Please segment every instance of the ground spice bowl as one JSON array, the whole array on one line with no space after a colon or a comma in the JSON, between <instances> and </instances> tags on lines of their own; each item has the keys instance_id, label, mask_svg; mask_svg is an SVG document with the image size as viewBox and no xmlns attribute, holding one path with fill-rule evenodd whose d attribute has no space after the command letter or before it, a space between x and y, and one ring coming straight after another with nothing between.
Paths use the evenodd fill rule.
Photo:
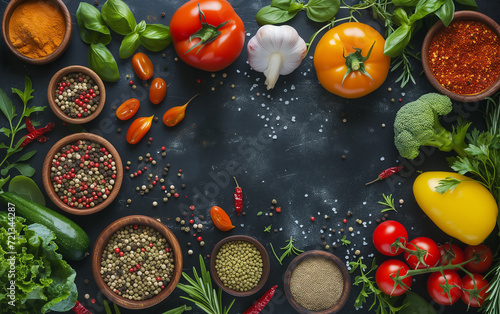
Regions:
<instances>
[{"instance_id":1,"label":"ground spice bowl","mask_svg":"<svg viewBox=\"0 0 500 314\"><path fill-rule=\"evenodd\" d=\"M159 303L169 296L175 289L180 279L182 273L183 261L182 253L180 245L174 233L167 227L156 219L147 216L139 215L131 215L119 219L113 222L103 230L97 239L92 252L92 271L95 282L106 297L119 306L129 309L144 309L155 305ZM171 279L167 286L157 295L149 299L141 301L130 300L120 296L113 292L104 281L100 273L101 267L101 257L108 242L113 234L118 230L128 225L142 225L151 227L160 232L170 245L174 254L174 271Z\"/></svg>"},{"instance_id":2,"label":"ground spice bowl","mask_svg":"<svg viewBox=\"0 0 500 314\"><path fill-rule=\"evenodd\" d=\"M476 94L466 95L455 93L445 88L441 85L433 74L429 64L428 55L429 50L432 39L439 31L445 27L441 20L438 20L428 31L424 39L421 51L423 70L428 80L435 89L442 94L446 95L455 101L464 102L475 102L483 100L487 97L489 97L496 93L500 88L500 75L496 80L496 81L485 90ZM494 20L483 14L475 11L459 11L454 14L453 21L462 20L469 20L481 22L490 28L500 39L500 27Z\"/></svg>"},{"instance_id":3,"label":"ground spice bowl","mask_svg":"<svg viewBox=\"0 0 500 314\"><path fill-rule=\"evenodd\" d=\"M42 179L45 190L47 194L54 204L62 210L75 215L87 215L95 213L102 210L112 203L118 194L123 180L123 165L118 151L105 139L95 134L89 133L75 133L63 138L54 144L47 154L43 163L42 170ZM93 207L82 209L72 207L62 201L55 191L51 181L51 174L52 158L66 145L79 140L88 140L97 143L106 148L113 157L116 169L116 176L113 188L105 200Z\"/></svg>"},{"instance_id":4,"label":"ground spice bowl","mask_svg":"<svg viewBox=\"0 0 500 314\"><path fill-rule=\"evenodd\" d=\"M351 282L349 273L344 263L338 257L331 253L320 250L312 250L303 253L294 258L287 268L284 275L284 288L286 297L291 306L298 312L301 313L330 314L339 312L346 303L349 297L351 288ZM343 280L343 290L341 295L339 301L330 308L320 311L312 311L305 308L296 301L291 293L290 282L291 276L293 272L299 264L310 257L320 257L334 262L339 268L342 274Z\"/></svg>"},{"instance_id":5,"label":"ground spice bowl","mask_svg":"<svg viewBox=\"0 0 500 314\"><path fill-rule=\"evenodd\" d=\"M36 65L43 65L52 62L61 56L68 47L72 36L72 21L70 13L68 9L62 0L49 0L61 9L63 16L66 30L61 44L50 54L44 58L37 59L28 57L20 53L10 40L9 31L9 22L13 12L18 6L18 5L27 0L11 0L5 9L2 22L2 32L5 43L11 52L20 59L25 62Z\"/></svg>"},{"instance_id":6,"label":"ground spice bowl","mask_svg":"<svg viewBox=\"0 0 500 314\"><path fill-rule=\"evenodd\" d=\"M244 297L252 295L258 292L265 284L269 276L270 270L270 265L269 256L265 248L259 241L254 238L248 236L242 235L233 235L235 236L230 236L223 239L216 244L211 253L210 264L210 271L212 278L219 287L227 293L234 296L239 297ZM225 286L219 278L216 271L215 264L217 254L222 246L227 243L232 241L245 241L250 243L254 245L257 249L261 255L263 264L262 275L258 284L253 289L246 291L242 292L233 290Z\"/></svg>"},{"instance_id":7,"label":"ground spice bowl","mask_svg":"<svg viewBox=\"0 0 500 314\"><path fill-rule=\"evenodd\" d=\"M48 102L51 109L56 116L63 121L72 124L81 124L89 122L96 118L100 113L104 106L106 98L106 92L104 83L98 75L92 69L82 66L74 65L63 68L54 74L49 83L47 91ZM57 104L55 100L57 85L62 79L62 78L72 73L81 73L90 77L99 88L100 98L96 110L87 116L78 118L73 118L67 115Z\"/></svg>"}]
</instances>

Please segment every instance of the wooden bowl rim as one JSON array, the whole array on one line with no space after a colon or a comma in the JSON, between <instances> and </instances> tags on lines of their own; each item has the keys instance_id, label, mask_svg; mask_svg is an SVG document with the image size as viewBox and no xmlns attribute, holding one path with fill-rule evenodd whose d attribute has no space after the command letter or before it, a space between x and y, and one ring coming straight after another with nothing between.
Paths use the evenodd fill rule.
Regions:
<instances>
[{"instance_id":1,"label":"wooden bowl rim","mask_svg":"<svg viewBox=\"0 0 500 314\"><path fill-rule=\"evenodd\" d=\"M106 93L105 86L103 82L99 76L91 69L87 67L79 65L71 65L61 69L53 75L48 85L47 92L47 96L49 105L55 115L60 119L68 123L75 124L81 124L89 122L96 118L101 112L104 106L106 98ZM72 118L65 114L55 102L55 90L56 86L63 76L73 73L77 73L80 72L90 76L99 87L100 95L100 99L97 108L93 113L86 117L80 118Z\"/></svg>"},{"instance_id":2,"label":"wooden bowl rim","mask_svg":"<svg viewBox=\"0 0 500 314\"><path fill-rule=\"evenodd\" d=\"M294 258L287 268L284 275L284 287L286 298L291 306L300 313L305 313L328 314L336 313L342 309L346 303L348 301L351 289L351 281L349 271L342 260L332 253L320 250L311 250L300 254ZM310 257L321 257L333 261L340 269L343 276L343 280L344 284L343 291L339 300L335 305L328 309L320 311L310 311L301 306L293 297L290 287L290 282L291 276L298 264Z\"/></svg>"},{"instance_id":3,"label":"wooden bowl rim","mask_svg":"<svg viewBox=\"0 0 500 314\"><path fill-rule=\"evenodd\" d=\"M211 277L219 287L227 293L234 296L239 297L244 297L252 295L258 292L265 284L269 276L270 270L270 263L269 256L264 246L256 239L252 237L244 235L234 235L225 238L221 240L216 244L211 253L210 264L210 269ZM262 258L263 264L263 270L261 278L257 286L252 289L248 291L242 292L235 291L226 287L221 281L218 277L215 268L215 260L218 252L222 245L226 243L232 241L245 241L250 243L256 246L260 253Z\"/></svg>"},{"instance_id":4,"label":"wooden bowl rim","mask_svg":"<svg viewBox=\"0 0 500 314\"><path fill-rule=\"evenodd\" d=\"M427 56L430 44L432 39L437 32L444 27L443 21L439 20L428 31L424 39L421 51L423 69L427 78L433 87L439 92L447 96L456 101L463 102L475 102L480 101L496 93L496 92L500 87L500 75L494 83L485 90L479 93L471 95L463 95L454 93L441 86L432 73ZM463 10L455 12L454 17L452 22L458 20L473 20L481 22L493 30L500 40L500 26L491 18L484 14L474 11Z\"/></svg>"},{"instance_id":5,"label":"wooden bowl rim","mask_svg":"<svg viewBox=\"0 0 500 314\"><path fill-rule=\"evenodd\" d=\"M155 305L161 302L173 292L181 278L183 263L182 251L178 240L174 233L165 225L151 217L142 215L131 215L120 218L114 221L105 228L99 235L92 251L92 271L94 279L99 288L107 298L111 300L119 306L129 309L144 309ZM111 236L119 229L130 224L146 225L152 227L163 235L171 246L174 253L174 272L170 281L162 292L150 299L142 301L136 301L127 299L117 295L105 283L100 273L101 256Z\"/></svg>"},{"instance_id":6,"label":"wooden bowl rim","mask_svg":"<svg viewBox=\"0 0 500 314\"><path fill-rule=\"evenodd\" d=\"M75 215L89 215L100 211L112 203L118 194L122 184L123 178L123 168L121 159L119 154L112 144L102 137L92 133L76 133L64 137L54 144L47 154L43 163L42 170L42 181L47 194L54 204L62 210ZM84 209L75 209L62 202L56 194L51 183L50 176L51 163L54 155L65 145L81 139L84 139L99 143L108 149L114 159L117 172L113 189L107 199L103 202L92 208Z\"/></svg>"},{"instance_id":7,"label":"wooden bowl rim","mask_svg":"<svg viewBox=\"0 0 500 314\"><path fill-rule=\"evenodd\" d=\"M58 5L62 12L65 20L66 32L60 45L50 54L44 58L36 59L28 57L22 54L12 45L8 31L10 17L19 4L26 0L11 0L8 4L4 12L2 24L2 33L6 44L10 51L20 59L28 63L36 65L43 65L51 62L59 58L68 47L72 37L72 31L73 25L70 12L62 0L48 0Z\"/></svg>"}]
</instances>

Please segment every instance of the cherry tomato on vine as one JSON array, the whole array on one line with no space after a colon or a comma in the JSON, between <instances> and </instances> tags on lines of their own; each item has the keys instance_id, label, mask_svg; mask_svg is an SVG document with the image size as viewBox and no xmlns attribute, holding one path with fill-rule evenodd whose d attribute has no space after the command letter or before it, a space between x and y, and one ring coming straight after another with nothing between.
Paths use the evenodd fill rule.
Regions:
<instances>
[{"instance_id":1,"label":"cherry tomato on vine","mask_svg":"<svg viewBox=\"0 0 500 314\"><path fill-rule=\"evenodd\" d=\"M464 254L463 250L458 246L454 244L449 243L445 243L445 244L439 246L439 249L441 257L440 261L440 265L447 265L451 263L453 265L461 264L465 261ZM458 266L457 268L454 269L458 269Z\"/></svg>"},{"instance_id":2,"label":"cherry tomato on vine","mask_svg":"<svg viewBox=\"0 0 500 314\"><path fill-rule=\"evenodd\" d=\"M151 83L149 93L149 98L152 104L158 104L163 100L165 96L167 91L167 87L165 81L161 78L155 78Z\"/></svg>"},{"instance_id":3,"label":"cherry tomato on vine","mask_svg":"<svg viewBox=\"0 0 500 314\"><path fill-rule=\"evenodd\" d=\"M220 207L216 206L213 206L210 211L211 218L217 228L222 231L228 231L234 228L230 219L226 212Z\"/></svg>"},{"instance_id":4,"label":"cherry tomato on vine","mask_svg":"<svg viewBox=\"0 0 500 314\"><path fill-rule=\"evenodd\" d=\"M133 56L132 61L133 68L136 74L139 78L143 80L147 80L151 78L154 74L154 70L153 65L150 59L143 53L138 52L140 53L137 53Z\"/></svg>"},{"instance_id":5,"label":"cherry tomato on vine","mask_svg":"<svg viewBox=\"0 0 500 314\"><path fill-rule=\"evenodd\" d=\"M316 46L314 56L314 65L318 79L323 87L332 93L347 98L357 98L368 94L380 87L385 80L388 74L390 66L390 57L384 55L384 50L385 40L377 31L370 26L362 23L354 22L349 22L338 25L325 33Z\"/></svg>"},{"instance_id":6,"label":"cherry tomato on vine","mask_svg":"<svg viewBox=\"0 0 500 314\"><path fill-rule=\"evenodd\" d=\"M493 260L493 256L492 252L490 248L484 244L480 244L475 246L467 246L464 250L465 260L469 260L473 258L477 259L464 265L466 269L472 272L479 273L483 273L487 271L491 267Z\"/></svg>"},{"instance_id":7,"label":"cherry tomato on vine","mask_svg":"<svg viewBox=\"0 0 500 314\"><path fill-rule=\"evenodd\" d=\"M149 130L151 126L154 115L153 116L147 117L140 117L133 121L129 128L127 132L126 139L129 144L135 144L139 142Z\"/></svg>"},{"instance_id":8,"label":"cherry tomato on vine","mask_svg":"<svg viewBox=\"0 0 500 314\"><path fill-rule=\"evenodd\" d=\"M406 247L411 251L418 252L417 248L428 252L423 252L423 260L425 265L421 262L418 261L420 260L414 255L405 250L404 257L409 266L413 269L419 269L429 267L433 267L437 265L440 259L440 253L439 248L435 241L429 238L425 237L419 237L412 240L408 243Z\"/></svg>"},{"instance_id":9,"label":"cherry tomato on vine","mask_svg":"<svg viewBox=\"0 0 500 314\"><path fill-rule=\"evenodd\" d=\"M396 285L394 279L396 275L403 276L409 271L409 267L403 262L399 260L391 259L382 263L377 269L375 277L377 285L382 292L390 296L398 296L404 294L411 287L412 283L412 275L402 280L403 286L399 284Z\"/></svg>"},{"instance_id":10,"label":"cherry tomato on vine","mask_svg":"<svg viewBox=\"0 0 500 314\"><path fill-rule=\"evenodd\" d=\"M481 306L484 301L489 294L487 291L489 287L489 282L481 275L473 272L473 278L467 275L462 278L462 287L463 293L461 296L462 301L469 306L473 307L477 307Z\"/></svg>"},{"instance_id":11,"label":"cherry tomato on vine","mask_svg":"<svg viewBox=\"0 0 500 314\"><path fill-rule=\"evenodd\" d=\"M139 100L134 98L130 98L124 102L117 108L116 113L117 118L121 120L127 120L134 116L138 110L140 106L140 102Z\"/></svg>"},{"instance_id":12,"label":"cherry tomato on vine","mask_svg":"<svg viewBox=\"0 0 500 314\"><path fill-rule=\"evenodd\" d=\"M440 304L445 305L450 305L454 303L461 297L462 293L462 281L458 273L452 270L443 270L444 275L440 272L435 272L430 275L427 281L427 289L430 296L434 301ZM450 285L449 295L443 288L443 285L447 285L446 284Z\"/></svg>"},{"instance_id":13,"label":"cherry tomato on vine","mask_svg":"<svg viewBox=\"0 0 500 314\"><path fill-rule=\"evenodd\" d=\"M245 29L242 21L227 0L191 0L182 5L173 15L169 25L171 37L176 51L179 57L190 66L207 71L218 71L225 68L235 61L240 54L244 45L245 39Z\"/></svg>"},{"instance_id":14,"label":"cherry tomato on vine","mask_svg":"<svg viewBox=\"0 0 500 314\"><path fill-rule=\"evenodd\" d=\"M408 240L408 235L407 231L403 225L396 221L388 220L378 225L374 231L373 236L373 242L376 249L381 253L388 256L394 256L399 254L403 252L402 248L397 248L392 246L398 239L404 246Z\"/></svg>"}]
</instances>

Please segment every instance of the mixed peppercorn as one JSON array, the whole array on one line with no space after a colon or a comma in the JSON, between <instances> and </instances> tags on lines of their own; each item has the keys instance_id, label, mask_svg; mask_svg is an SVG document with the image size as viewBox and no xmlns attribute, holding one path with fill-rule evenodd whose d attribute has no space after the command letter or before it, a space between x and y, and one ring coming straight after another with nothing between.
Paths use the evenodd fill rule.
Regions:
<instances>
[{"instance_id":1,"label":"mixed peppercorn","mask_svg":"<svg viewBox=\"0 0 500 314\"><path fill-rule=\"evenodd\" d=\"M93 79L88 76L81 73L72 73L63 77L61 81L59 82L55 91L55 102L65 114L72 118L79 118L86 117L93 113L97 109L100 98L100 93L98 85L94 81Z\"/></svg>"},{"instance_id":2,"label":"mixed peppercorn","mask_svg":"<svg viewBox=\"0 0 500 314\"><path fill-rule=\"evenodd\" d=\"M62 202L74 208L83 209L93 207L105 201L110 194L113 188L117 174L116 164L112 155L106 148L97 143L87 140L80 140L63 147L57 154L53 156L50 177L54 190Z\"/></svg>"}]
</instances>

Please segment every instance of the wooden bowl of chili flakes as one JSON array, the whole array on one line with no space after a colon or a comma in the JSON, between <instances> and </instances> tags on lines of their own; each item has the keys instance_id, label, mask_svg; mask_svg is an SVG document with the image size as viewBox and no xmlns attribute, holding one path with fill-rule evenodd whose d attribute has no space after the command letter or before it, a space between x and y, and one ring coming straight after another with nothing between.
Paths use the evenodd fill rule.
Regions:
<instances>
[{"instance_id":1,"label":"wooden bowl of chili flakes","mask_svg":"<svg viewBox=\"0 0 500 314\"><path fill-rule=\"evenodd\" d=\"M421 52L423 69L432 86L439 92L456 101L465 102L475 102L480 101L494 94L500 87L500 26L492 19L481 13L473 11L459 11L454 14L454 18L448 27L445 27L442 21L438 21L428 32L424 40Z\"/></svg>"}]
</instances>

